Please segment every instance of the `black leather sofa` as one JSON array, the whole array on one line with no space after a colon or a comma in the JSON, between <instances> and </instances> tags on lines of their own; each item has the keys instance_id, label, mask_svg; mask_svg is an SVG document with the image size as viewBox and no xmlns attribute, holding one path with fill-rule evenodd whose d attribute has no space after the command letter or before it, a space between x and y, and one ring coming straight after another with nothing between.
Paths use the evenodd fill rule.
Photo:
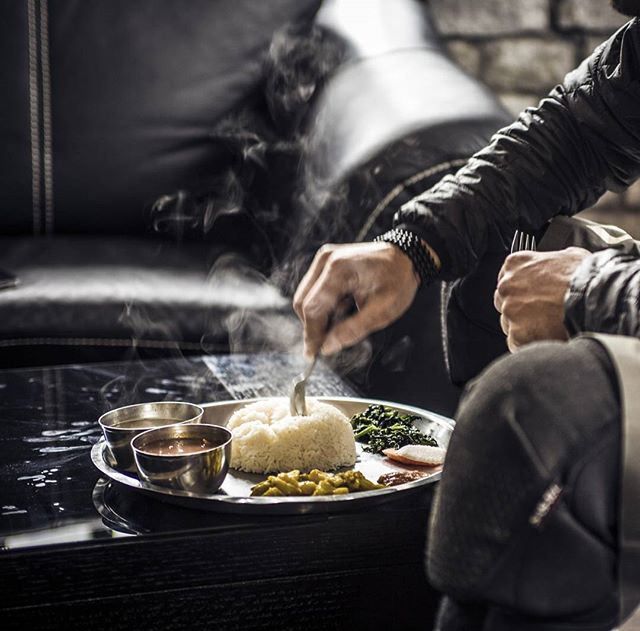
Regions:
<instances>
[{"instance_id":1,"label":"black leather sofa","mask_svg":"<svg viewBox=\"0 0 640 631\"><path fill-rule=\"evenodd\" d=\"M399 205L463 163L508 118L492 96L447 59L430 24L427 8L417 0L292 0L176 1L172 0L5 0L0 6L4 35L0 44L0 174L0 268L18 276L18 287L0 290L0 367L130 358L138 355L291 349L300 337L288 297L315 247L322 242L365 239L387 228ZM425 291L411 312L391 329L373 338L373 354L351 374L362 389L448 411L456 394L447 385L440 348L438 287Z\"/></svg>"}]
</instances>

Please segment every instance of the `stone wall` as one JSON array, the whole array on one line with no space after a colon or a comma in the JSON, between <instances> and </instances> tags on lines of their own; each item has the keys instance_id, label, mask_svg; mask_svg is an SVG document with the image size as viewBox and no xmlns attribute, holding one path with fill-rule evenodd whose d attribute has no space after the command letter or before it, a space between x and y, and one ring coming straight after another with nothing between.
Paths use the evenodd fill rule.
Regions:
<instances>
[{"instance_id":1,"label":"stone wall","mask_svg":"<svg viewBox=\"0 0 640 631\"><path fill-rule=\"evenodd\" d=\"M433 17L451 55L466 71L485 83L499 96L506 108L516 116L525 107L536 105L541 98L598 45L629 19L611 10L608 0L425 0L431 8ZM640 182L621 195L607 193L587 215L597 220L622 226L640 239Z\"/></svg>"}]
</instances>

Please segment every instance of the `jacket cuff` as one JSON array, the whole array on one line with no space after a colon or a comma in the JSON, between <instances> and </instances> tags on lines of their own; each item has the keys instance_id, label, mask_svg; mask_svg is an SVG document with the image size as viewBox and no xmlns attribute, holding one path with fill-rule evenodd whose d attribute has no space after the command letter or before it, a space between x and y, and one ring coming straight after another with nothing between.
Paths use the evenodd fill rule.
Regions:
<instances>
[{"instance_id":1,"label":"jacket cuff","mask_svg":"<svg viewBox=\"0 0 640 631\"><path fill-rule=\"evenodd\" d=\"M607 277L610 270L606 270L612 260L625 255L624 253L614 249L606 249L592 254L584 259L576 269L571 279L564 301L564 324L570 336L589 331L594 332L607 332L601 330L602 321L610 319L609 311L615 311L617 306L609 304L600 304L602 297L602 292L592 290L602 282L609 284L607 280L599 279L604 269Z\"/></svg>"}]
</instances>

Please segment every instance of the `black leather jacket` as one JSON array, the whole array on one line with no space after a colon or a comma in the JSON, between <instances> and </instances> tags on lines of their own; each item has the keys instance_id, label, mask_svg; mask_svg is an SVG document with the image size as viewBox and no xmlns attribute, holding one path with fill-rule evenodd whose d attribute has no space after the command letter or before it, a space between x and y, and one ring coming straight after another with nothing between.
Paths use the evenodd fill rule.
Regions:
<instances>
[{"instance_id":1,"label":"black leather jacket","mask_svg":"<svg viewBox=\"0 0 640 631\"><path fill-rule=\"evenodd\" d=\"M571 215L593 204L606 190L621 191L640 177L640 19L630 21L599 47L534 109L528 109L512 124L496 133L489 146L474 155L462 169L403 206L395 218L395 224L417 232L440 253L443 263L441 275L446 280L462 277L472 271L486 250L490 231L495 230L506 245L517 228L530 232L539 229L552 217L560 214ZM639 335L640 260L609 250L589 256L576 272L565 304L566 322L571 333L588 330L633 335Z\"/></svg>"}]
</instances>

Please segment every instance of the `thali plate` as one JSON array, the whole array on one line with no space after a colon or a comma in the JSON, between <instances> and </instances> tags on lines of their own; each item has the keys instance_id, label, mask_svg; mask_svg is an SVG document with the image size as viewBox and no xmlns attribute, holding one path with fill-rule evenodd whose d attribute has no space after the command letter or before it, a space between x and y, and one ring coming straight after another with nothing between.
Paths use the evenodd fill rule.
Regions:
<instances>
[{"instance_id":1,"label":"thali plate","mask_svg":"<svg viewBox=\"0 0 640 631\"><path fill-rule=\"evenodd\" d=\"M172 490L147 484L133 473L116 469L111 461L109 449L103 439L92 447L91 455L94 465L108 478L164 501L192 508L223 512L281 514L302 514L316 512L334 512L352 509L363 504L385 502L403 493L415 491L438 480L441 474L440 468L425 468L425 477L400 485L377 490L331 496L261 497L250 497L250 488L267 476L260 474L250 474L230 469L220 490L214 494L201 494ZM316 398L341 410L349 418L365 410L369 405L380 404L421 418L414 424L418 429L436 439L440 447L447 448L454 425L453 420L416 407L370 399L346 397L321 397ZM357 461L353 468L360 471L371 480L376 481L381 474L396 471L404 471L417 468L394 463L383 456L365 452L357 442ZM205 411L201 422L225 426L233 411L258 399L246 399L211 403L202 405Z\"/></svg>"}]
</instances>

